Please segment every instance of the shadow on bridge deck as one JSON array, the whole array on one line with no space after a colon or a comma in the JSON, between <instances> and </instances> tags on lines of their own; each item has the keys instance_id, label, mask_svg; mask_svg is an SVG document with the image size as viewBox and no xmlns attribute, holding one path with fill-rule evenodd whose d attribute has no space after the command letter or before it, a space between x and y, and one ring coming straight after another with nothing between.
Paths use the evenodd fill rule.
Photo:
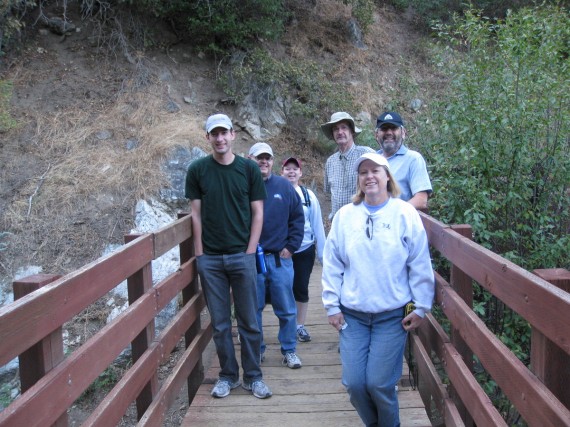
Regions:
<instances>
[{"instance_id":1,"label":"shadow on bridge deck","mask_svg":"<svg viewBox=\"0 0 570 427\"><path fill-rule=\"evenodd\" d=\"M297 352L303 363L303 368L293 370L281 365L281 356L277 339L278 321L269 305L264 311L264 334L267 345L266 358L262 365L264 379L273 392L272 398L261 400L256 398L240 387L233 390L228 398L218 399L210 396L210 391L218 376L219 367L217 356L213 358L205 379L194 399L183 421L183 427L208 426L273 426L288 425L311 426L351 426L361 425L360 419L349 402L348 395L340 381L341 369L338 351L338 333L328 325L327 317L321 302L321 265L315 265L311 279L309 308L306 325L312 337L312 341L308 343L298 343ZM408 368L404 362L404 371L399 387L400 418L402 427L421 426L431 426L424 407L418 392L409 388ZM239 343L236 347L239 362Z\"/></svg>"}]
</instances>

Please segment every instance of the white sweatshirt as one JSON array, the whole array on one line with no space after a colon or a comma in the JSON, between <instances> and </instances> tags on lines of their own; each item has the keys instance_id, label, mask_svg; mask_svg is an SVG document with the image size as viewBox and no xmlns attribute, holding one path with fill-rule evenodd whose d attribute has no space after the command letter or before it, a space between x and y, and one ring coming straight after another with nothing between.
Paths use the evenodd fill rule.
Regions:
<instances>
[{"instance_id":1,"label":"white sweatshirt","mask_svg":"<svg viewBox=\"0 0 570 427\"><path fill-rule=\"evenodd\" d=\"M324 306L329 316L340 312L340 304L350 309L367 313L377 313L396 309L413 300L416 307L415 313L422 317L431 310L435 287L434 275L430 257L427 236L419 215L412 205L399 199L390 198L387 204L372 215L362 203L355 205L351 203L342 207L335 216L325 244L322 280L323 291L322 296ZM366 229L369 215L373 223L371 239L367 238Z\"/></svg>"},{"instance_id":2,"label":"white sweatshirt","mask_svg":"<svg viewBox=\"0 0 570 427\"><path fill-rule=\"evenodd\" d=\"M297 253L305 250L313 244L316 244L316 257L322 265L324 247L326 239L320 204L314 192L308 188L306 188L310 202L310 207L306 207L305 200L301 187L297 185L296 190L300 197L302 202L305 219L304 232L303 240Z\"/></svg>"}]
</instances>

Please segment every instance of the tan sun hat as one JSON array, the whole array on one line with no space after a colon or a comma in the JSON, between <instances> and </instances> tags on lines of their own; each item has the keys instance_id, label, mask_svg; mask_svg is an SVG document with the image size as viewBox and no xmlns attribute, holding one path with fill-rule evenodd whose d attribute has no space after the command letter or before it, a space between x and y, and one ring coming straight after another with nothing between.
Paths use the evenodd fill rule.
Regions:
<instances>
[{"instance_id":1,"label":"tan sun hat","mask_svg":"<svg viewBox=\"0 0 570 427\"><path fill-rule=\"evenodd\" d=\"M332 133L332 129L333 125L341 121L349 121L355 137L361 133L361 129L355 126L355 122L352 116L345 112L337 112L331 115L330 121L320 126L323 133L328 139L333 140L334 138Z\"/></svg>"}]
</instances>

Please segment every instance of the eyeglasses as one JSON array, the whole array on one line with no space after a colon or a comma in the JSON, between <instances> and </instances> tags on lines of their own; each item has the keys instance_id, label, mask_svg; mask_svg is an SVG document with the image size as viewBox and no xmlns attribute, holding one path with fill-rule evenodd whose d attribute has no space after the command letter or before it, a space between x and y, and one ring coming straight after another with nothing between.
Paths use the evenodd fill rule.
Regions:
<instances>
[{"instance_id":1,"label":"eyeglasses","mask_svg":"<svg viewBox=\"0 0 570 427\"><path fill-rule=\"evenodd\" d=\"M376 129L383 132L387 132L389 130L395 131L400 128L399 126L391 125L383 125Z\"/></svg>"},{"instance_id":2,"label":"eyeglasses","mask_svg":"<svg viewBox=\"0 0 570 427\"><path fill-rule=\"evenodd\" d=\"M262 160L268 161L268 162L273 160L273 157L268 154L262 154L254 158L258 161L264 161Z\"/></svg>"},{"instance_id":3,"label":"eyeglasses","mask_svg":"<svg viewBox=\"0 0 570 427\"><path fill-rule=\"evenodd\" d=\"M369 215L366 222L366 235L371 241L373 237L373 220L371 216L372 215Z\"/></svg>"}]
</instances>

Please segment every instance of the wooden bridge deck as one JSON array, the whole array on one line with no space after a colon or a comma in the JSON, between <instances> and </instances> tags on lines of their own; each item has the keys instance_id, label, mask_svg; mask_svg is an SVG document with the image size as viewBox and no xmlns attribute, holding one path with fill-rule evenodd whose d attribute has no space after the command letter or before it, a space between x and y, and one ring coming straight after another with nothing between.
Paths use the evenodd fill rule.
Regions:
<instances>
[{"instance_id":1,"label":"wooden bridge deck","mask_svg":"<svg viewBox=\"0 0 570 427\"><path fill-rule=\"evenodd\" d=\"M308 343L298 343L297 352L303 363L303 368L293 370L281 365L281 356L277 339L278 322L269 305L266 309L263 317L265 340L267 344L266 358L262 365L264 379L273 392L273 397L264 400L258 399L240 387L234 389L228 397L221 399L210 397L210 391L218 376L219 364L215 354L205 378L182 423L182 427L209 426L270 426L291 425L314 426L350 426L361 425L360 419L350 403L345 389L341 382L341 368L338 350L338 333L328 325L327 317L321 302L321 265L315 265L311 279L309 308L306 325L312 337L312 341ZM404 371L399 386L400 419L402 427L420 426L426 427L431 425L418 392L409 388L408 369L404 362ZM239 362L239 343L236 347Z\"/></svg>"}]
</instances>

